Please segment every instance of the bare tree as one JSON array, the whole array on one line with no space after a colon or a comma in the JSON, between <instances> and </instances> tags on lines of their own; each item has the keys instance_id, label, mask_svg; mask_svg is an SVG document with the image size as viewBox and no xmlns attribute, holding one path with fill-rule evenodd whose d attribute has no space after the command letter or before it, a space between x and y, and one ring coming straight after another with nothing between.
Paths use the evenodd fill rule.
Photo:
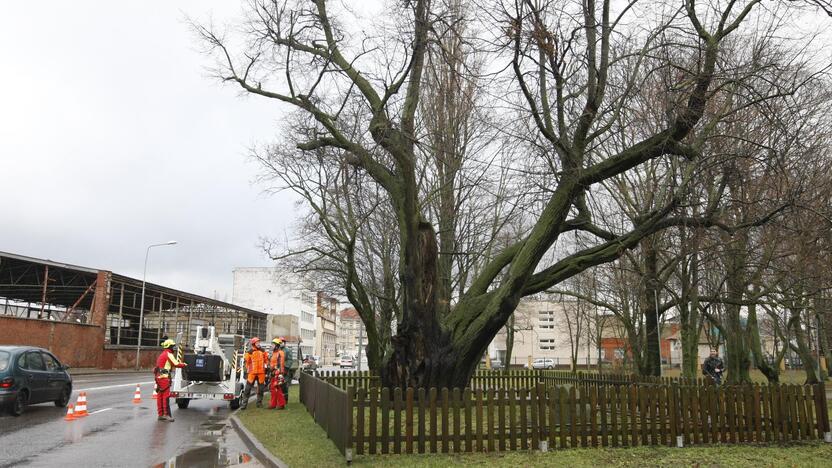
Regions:
<instances>
[{"instance_id":1,"label":"bare tree","mask_svg":"<svg viewBox=\"0 0 832 468\"><path fill-rule=\"evenodd\" d=\"M440 240L429 214L421 179L426 172L421 147L429 140L418 132L433 28L447 19L446 11L427 0L416 0L397 5L386 23L383 18L368 32L351 30L345 8L331 13L326 0L308 2L253 0L242 46L238 54L225 37L208 28L198 28L206 42L214 48L221 62L217 75L253 94L295 106L308 122L307 129L288 138L310 160L324 148L340 160L312 159L319 166L359 168L383 194L378 200L388 205L397 236L397 287L400 298L396 330L380 370L385 385L464 386L492 337L503 327L522 297L541 292L588 268L614 260L655 232L681 223L708 224L674 213L691 181L692 167L652 212L614 233L596 226L587 199L595 185L658 158L677 160L682 167L701 156L702 145L686 139L698 125L708 125L703 116L716 91L729 82L743 83L747 77L725 75L721 58L723 44L753 14L758 22L770 21L774 16L755 7L761 2L698 5L689 0L681 7L667 3L672 11L652 24L637 19L643 12L638 5L588 2L514 2L472 7L473 17L490 22L481 29L489 64L506 65L509 75L497 81L521 99L496 98L482 107L503 103L521 120L532 123L533 134L523 139L537 145L548 169L546 191L540 195L540 207L527 215L532 225L523 239L494 253L470 280L465 292L446 307L440 267ZM666 68L679 71L670 84L678 99L650 132L628 133L621 117L637 98L636 90L659 78L641 71ZM551 262L542 263L563 232L584 231L598 239L597 243ZM627 134L624 145L608 145L613 135ZM343 110L353 107L356 118L342 119ZM366 323L374 315L359 311Z\"/></svg>"}]
</instances>

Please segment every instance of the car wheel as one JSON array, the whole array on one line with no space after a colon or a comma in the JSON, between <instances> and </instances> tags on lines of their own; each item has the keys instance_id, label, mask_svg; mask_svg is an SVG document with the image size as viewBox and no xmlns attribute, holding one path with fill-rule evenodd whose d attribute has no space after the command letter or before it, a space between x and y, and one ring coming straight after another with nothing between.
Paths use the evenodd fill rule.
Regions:
<instances>
[{"instance_id":1,"label":"car wheel","mask_svg":"<svg viewBox=\"0 0 832 468\"><path fill-rule=\"evenodd\" d=\"M66 407L70 399L71 394L71 390L69 386L63 388L58 399L54 401L55 406L61 408Z\"/></svg>"},{"instance_id":2,"label":"car wheel","mask_svg":"<svg viewBox=\"0 0 832 468\"><path fill-rule=\"evenodd\" d=\"M239 397L229 401L229 406L231 410L237 410L240 406L240 401Z\"/></svg>"},{"instance_id":3,"label":"car wheel","mask_svg":"<svg viewBox=\"0 0 832 468\"><path fill-rule=\"evenodd\" d=\"M176 401L177 406L181 409L187 409L189 405L190 399L186 398L177 398Z\"/></svg>"},{"instance_id":4,"label":"car wheel","mask_svg":"<svg viewBox=\"0 0 832 468\"><path fill-rule=\"evenodd\" d=\"M16 417L22 415L28 402L28 392L24 390L18 391L18 393L16 398L11 407L11 414Z\"/></svg>"},{"instance_id":5,"label":"car wheel","mask_svg":"<svg viewBox=\"0 0 832 468\"><path fill-rule=\"evenodd\" d=\"M552 370L553 368L553 366L549 365L551 366L547 366L548 371L549 370Z\"/></svg>"}]
</instances>

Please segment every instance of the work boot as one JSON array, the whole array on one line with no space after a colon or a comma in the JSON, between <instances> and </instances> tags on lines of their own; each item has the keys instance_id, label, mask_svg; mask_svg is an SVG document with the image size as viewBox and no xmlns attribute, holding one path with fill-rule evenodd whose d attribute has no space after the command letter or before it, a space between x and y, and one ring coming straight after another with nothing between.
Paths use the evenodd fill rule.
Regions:
<instances>
[{"instance_id":1,"label":"work boot","mask_svg":"<svg viewBox=\"0 0 832 468\"><path fill-rule=\"evenodd\" d=\"M166 421L166 416L162 415L163 416L158 416L157 419L159 421Z\"/></svg>"},{"instance_id":2,"label":"work boot","mask_svg":"<svg viewBox=\"0 0 832 468\"><path fill-rule=\"evenodd\" d=\"M168 415L164 417L167 422L174 422L175 420L172 416Z\"/></svg>"}]
</instances>

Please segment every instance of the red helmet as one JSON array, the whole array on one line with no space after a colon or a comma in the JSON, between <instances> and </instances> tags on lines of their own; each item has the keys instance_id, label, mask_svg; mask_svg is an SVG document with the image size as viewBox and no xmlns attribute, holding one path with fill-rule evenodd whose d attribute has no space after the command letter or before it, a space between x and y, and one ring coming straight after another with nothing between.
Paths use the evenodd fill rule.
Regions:
<instances>
[{"instance_id":1,"label":"red helmet","mask_svg":"<svg viewBox=\"0 0 832 468\"><path fill-rule=\"evenodd\" d=\"M259 346L260 339L257 337L253 337L255 338L251 338L250 343L252 347L257 346Z\"/></svg>"}]
</instances>

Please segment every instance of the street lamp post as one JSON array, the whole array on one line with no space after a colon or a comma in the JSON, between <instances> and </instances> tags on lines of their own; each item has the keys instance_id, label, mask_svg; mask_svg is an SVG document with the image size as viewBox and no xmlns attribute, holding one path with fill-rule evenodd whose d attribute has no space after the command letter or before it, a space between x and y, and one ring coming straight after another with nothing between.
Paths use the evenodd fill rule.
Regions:
<instances>
[{"instance_id":1,"label":"street lamp post","mask_svg":"<svg viewBox=\"0 0 832 468\"><path fill-rule=\"evenodd\" d=\"M140 311L138 337L136 355L136 369L140 370L140 354L142 342L143 318L145 299L146 277L150 248L161 246L173 245L177 244L177 241L169 241L165 243L154 244L147 247L144 265L141 294Z\"/></svg>"}]
</instances>

